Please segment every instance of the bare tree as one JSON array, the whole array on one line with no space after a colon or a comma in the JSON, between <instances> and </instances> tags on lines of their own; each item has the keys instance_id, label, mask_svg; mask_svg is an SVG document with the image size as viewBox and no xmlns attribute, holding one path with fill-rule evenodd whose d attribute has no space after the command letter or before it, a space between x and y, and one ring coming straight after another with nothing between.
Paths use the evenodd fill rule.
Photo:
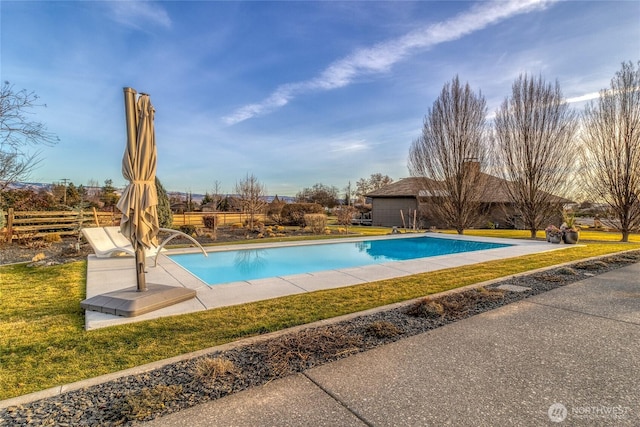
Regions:
<instances>
[{"instance_id":1,"label":"bare tree","mask_svg":"<svg viewBox=\"0 0 640 427\"><path fill-rule=\"evenodd\" d=\"M337 206L334 210L335 216L336 214L337 223L345 228L345 233L348 234L349 232L349 226L351 225L354 214L358 212L356 208L347 204Z\"/></svg>"},{"instance_id":2,"label":"bare tree","mask_svg":"<svg viewBox=\"0 0 640 427\"><path fill-rule=\"evenodd\" d=\"M38 163L38 153L29 153L26 148L36 145L53 145L59 140L55 135L49 132L43 123L31 120L29 116L31 109L45 105L37 104L38 97L35 93L24 90L16 91L13 85L5 81L0 88L0 191L4 190L11 183L25 179Z\"/></svg>"},{"instance_id":3,"label":"bare tree","mask_svg":"<svg viewBox=\"0 0 640 427\"><path fill-rule=\"evenodd\" d=\"M360 200L360 202L364 202L364 196L367 194L392 183L393 183L393 179L387 175L384 175L380 173L374 173L368 178L363 178L359 179L356 183L356 187L355 194Z\"/></svg>"},{"instance_id":4,"label":"bare tree","mask_svg":"<svg viewBox=\"0 0 640 427\"><path fill-rule=\"evenodd\" d=\"M249 215L249 227L253 230L256 215L263 212L268 205L265 199L266 195L266 190L264 185L260 183L256 177L252 174L251 175L247 174L246 177L235 185L235 193L238 195L241 207L244 212Z\"/></svg>"},{"instance_id":5,"label":"bare tree","mask_svg":"<svg viewBox=\"0 0 640 427\"><path fill-rule=\"evenodd\" d=\"M622 234L622 242L628 242L629 232L640 230L640 60L635 68L632 62L624 63L611 81L610 89L600 91L600 96L597 102L590 102L585 108L583 115L583 127L581 137L585 148L582 158L582 169L585 175L585 183L590 194L605 202L613 213Z\"/></svg>"},{"instance_id":6,"label":"bare tree","mask_svg":"<svg viewBox=\"0 0 640 427\"><path fill-rule=\"evenodd\" d=\"M553 85L544 81L542 77L535 78L521 74L513 83L511 97L506 98L496 113L494 123L496 150L494 158L508 183L505 190L534 239L538 230L551 218L558 215L563 199L558 196L565 196L571 187L573 160L576 150L575 134L577 126L577 116L563 98L558 81Z\"/></svg>"},{"instance_id":7,"label":"bare tree","mask_svg":"<svg viewBox=\"0 0 640 427\"><path fill-rule=\"evenodd\" d=\"M345 188L344 187L345 196L343 200L343 203L348 206L352 206L353 204L353 200L356 194L356 192L352 185L350 180Z\"/></svg>"},{"instance_id":8,"label":"bare tree","mask_svg":"<svg viewBox=\"0 0 640 427\"><path fill-rule=\"evenodd\" d=\"M213 184L212 198L214 206L214 208L217 212L218 206L222 199L223 199L221 182L217 180L215 180Z\"/></svg>"},{"instance_id":9,"label":"bare tree","mask_svg":"<svg viewBox=\"0 0 640 427\"><path fill-rule=\"evenodd\" d=\"M468 228L477 222L484 188L481 170L486 164L488 150L485 139L486 102L482 94L473 92L468 83L463 86L456 75L450 83L446 83L424 120L422 135L411 144L408 162L409 171L412 176L425 177L421 194L430 200L429 209L442 220L461 234Z\"/></svg>"}]
</instances>

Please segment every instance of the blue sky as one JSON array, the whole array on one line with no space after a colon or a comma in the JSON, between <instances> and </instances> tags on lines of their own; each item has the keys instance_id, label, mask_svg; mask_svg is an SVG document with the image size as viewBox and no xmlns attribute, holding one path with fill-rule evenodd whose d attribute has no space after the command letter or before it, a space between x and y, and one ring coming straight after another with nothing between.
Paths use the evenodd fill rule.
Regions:
<instances>
[{"instance_id":1,"label":"blue sky","mask_svg":"<svg viewBox=\"0 0 640 427\"><path fill-rule=\"evenodd\" d=\"M32 174L31 181L56 182L66 178L79 185L111 178L118 187L126 185L120 168L125 142L123 86L150 94L156 113L156 137L158 148L158 176L170 191L211 192L217 180L223 192L233 192L234 184L250 173L266 185L269 194L292 195L317 183L344 188L347 184L380 172L396 180L408 176L407 159L410 144L420 133L423 119L442 87L456 75L486 96L490 119L520 73L526 72L559 81L565 95L578 109L600 89L605 88L623 61L640 59L640 1L554 1L447 2L299 1L275 2L153 1L1 1L1 80L36 92L48 108L36 110L36 117L61 139L57 146L41 148L42 165Z\"/></svg>"}]
</instances>

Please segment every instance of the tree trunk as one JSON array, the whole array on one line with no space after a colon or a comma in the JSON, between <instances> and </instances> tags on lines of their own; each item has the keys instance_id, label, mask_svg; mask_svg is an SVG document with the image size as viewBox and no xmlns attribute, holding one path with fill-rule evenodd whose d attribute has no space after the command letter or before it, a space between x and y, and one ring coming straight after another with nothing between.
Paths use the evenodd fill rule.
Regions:
<instances>
[{"instance_id":1,"label":"tree trunk","mask_svg":"<svg viewBox=\"0 0 640 427\"><path fill-rule=\"evenodd\" d=\"M629 240L629 231L623 230L622 233L622 237L621 242L628 242Z\"/></svg>"},{"instance_id":2,"label":"tree trunk","mask_svg":"<svg viewBox=\"0 0 640 427\"><path fill-rule=\"evenodd\" d=\"M537 235L537 229L534 228L530 230L530 231L531 236L529 236L533 239L535 239Z\"/></svg>"}]
</instances>

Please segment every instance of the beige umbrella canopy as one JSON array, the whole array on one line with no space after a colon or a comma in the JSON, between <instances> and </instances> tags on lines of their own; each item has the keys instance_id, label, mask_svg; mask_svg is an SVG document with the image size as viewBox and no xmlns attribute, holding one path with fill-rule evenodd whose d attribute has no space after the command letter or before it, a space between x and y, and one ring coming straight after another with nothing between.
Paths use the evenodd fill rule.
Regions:
<instances>
[{"instance_id":1,"label":"beige umbrella canopy","mask_svg":"<svg viewBox=\"0 0 640 427\"><path fill-rule=\"evenodd\" d=\"M122 212L121 229L122 233L129 238L136 252L136 259L138 283L138 291L146 290L144 271L145 248L150 248L157 245L157 236L159 229L157 210L157 195L155 181L157 158L154 125L154 109L147 94L141 94L136 102L136 91L130 88L124 88L127 129L127 144L123 158L122 171L124 178L129 181L117 205L118 209Z\"/></svg>"},{"instance_id":2,"label":"beige umbrella canopy","mask_svg":"<svg viewBox=\"0 0 640 427\"><path fill-rule=\"evenodd\" d=\"M145 277L145 249L157 246L157 236L159 229L157 210L157 195L155 181L157 158L154 125L154 109L147 94L141 94L136 102L137 92L131 88L124 88L125 107L127 132L127 142L122 164L123 175L129 182L116 206L122 211L121 231L131 242L135 250L136 276L137 286L96 295L81 302L81 307L88 311L97 311L105 313L130 317L139 315L188 300L196 296L195 290L177 286L150 283L148 289ZM177 235L172 233L171 239Z\"/></svg>"}]
</instances>

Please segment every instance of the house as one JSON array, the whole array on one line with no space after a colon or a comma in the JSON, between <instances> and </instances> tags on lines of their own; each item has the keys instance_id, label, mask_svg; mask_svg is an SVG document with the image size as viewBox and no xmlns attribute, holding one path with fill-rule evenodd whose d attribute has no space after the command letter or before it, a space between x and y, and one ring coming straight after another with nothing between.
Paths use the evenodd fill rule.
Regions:
<instances>
[{"instance_id":1,"label":"house","mask_svg":"<svg viewBox=\"0 0 640 427\"><path fill-rule=\"evenodd\" d=\"M365 195L371 200L371 213L372 225L377 226L403 226L403 216L405 216L405 226L406 224L406 214L411 218L412 213L419 211L419 194L423 186L421 181L428 178L411 177L399 180Z\"/></svg>"},{"instance_id":2,"label":"house","mask_svg":"<svg viewBox=\"0 0 640 427\"><path fill-rule=\"evenodd\" d=\"M416 228L424 229L432 227L441 228L447 228L447 224L443 223L430 209L430 204L437 203L438 194L427 194L425 181L430 178L418 177L411 177L397 181L365 195L371 199L371 207L372 225L377 226L413 228L414 220ZM482 172L479 178L484 181L485 193L481 204L476 227L481 228L493 227L498 228L514 228L521 229L525 226L509 198L506 188L508 181ZM558 207L558 217L549 218L549 223L561 223L561 206L572 201L554 195L557 199Z\"/></svg>"}]
</instances>

